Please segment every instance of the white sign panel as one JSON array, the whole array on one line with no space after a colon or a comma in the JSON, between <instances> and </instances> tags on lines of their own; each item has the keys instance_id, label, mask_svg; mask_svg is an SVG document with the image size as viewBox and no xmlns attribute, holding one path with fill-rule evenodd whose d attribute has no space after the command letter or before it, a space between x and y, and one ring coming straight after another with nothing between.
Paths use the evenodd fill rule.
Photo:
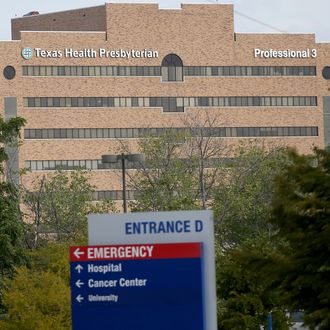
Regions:
<instances>
[{"instance_id":1,"label":"white sign panel","mask_svg":"<svg viewBox=\"0 0 330 330\"><path fill-rule=\"evenodd\" d=\"M88 218L88 229L89 245L126 244L165 243L198 242L203 243L203 262L202 266L203 270L204 284L205 330L217 330L216 305L215 263L214 244L214 229L212 211L174 211L172 212L156 212L117 214L91 214Z\"/></svg>"}]
</instances>

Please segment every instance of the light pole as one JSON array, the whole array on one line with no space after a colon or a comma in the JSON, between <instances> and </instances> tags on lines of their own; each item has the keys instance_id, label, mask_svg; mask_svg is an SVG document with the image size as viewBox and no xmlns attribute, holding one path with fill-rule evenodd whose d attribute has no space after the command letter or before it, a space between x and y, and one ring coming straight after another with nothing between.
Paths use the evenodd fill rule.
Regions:
<instances>
[{"instance_id":1,"label":"light pole","mask_svg":"<svg viewBox=\"0 0 330 330\"><path fill-rule=\"evenodd\" d=\"M122 174L122 185L123 203L123 207L124 213L127 213L127 208L126 187L126 166L125 161L127 160L133 162L144 162L144 154L126 154L122 153L118 155L102 155L102 163L117 163L121 160Z\"/></svg>"}]
</instances>

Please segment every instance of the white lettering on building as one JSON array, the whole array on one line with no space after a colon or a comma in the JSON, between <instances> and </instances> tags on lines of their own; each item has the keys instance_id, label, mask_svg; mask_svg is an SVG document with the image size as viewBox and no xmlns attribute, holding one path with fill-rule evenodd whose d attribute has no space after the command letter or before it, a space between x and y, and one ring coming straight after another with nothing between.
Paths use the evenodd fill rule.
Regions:
<instances>
[{"instance_id":1,"label":"white lettering on building","mask_svg":"<svg viewBox=\"0 0 330 330\"><path fill-rule=\"evenodd\" d=\"M139 49L141 50L133 49L127 49L129 50L121 49L114 50L102 48L98 49L88 48L80 49L66 48L63 50L47 50L40 48L34 48L36 58L40 58L95 58L122 58L126 59L137 58L159 58L159 52L154 50L148 49Z\"/></svg>"},{"instance_id":2,"label":"white lettering on building","mask_svg":"<svg viewBox=\"0 0 330 330\"><path fill-rule=\"evenodd\" d=\"M293 49L277 50L272 49L264 50L263 50L256 48L254 50L254 57L257 58L267 58L265 59L272 58L316 58L317 56L317 50L315 49L291 50Z\"/></svg>"},{"instance_id":3,"label":"white lettering on building","mask_svg":"<svg viewBox=\"0 0 330 330\"><path fill-rule=\"evenodd\" d=\"M47 58L61 58L63 56L63 52L60 50L46 50L39 48L35 48L36 56L36 57Z\"/></svg>"}]
</instances>

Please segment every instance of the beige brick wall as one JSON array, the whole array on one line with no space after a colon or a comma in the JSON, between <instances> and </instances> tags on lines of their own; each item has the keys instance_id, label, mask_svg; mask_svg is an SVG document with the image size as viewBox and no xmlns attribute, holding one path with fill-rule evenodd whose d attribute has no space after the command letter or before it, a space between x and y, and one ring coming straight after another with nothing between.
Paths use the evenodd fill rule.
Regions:
<instances>
[{"instance_id":1,"label":"beige brick wall","mask_svg":"<svg viewBox=\"0 0 330 330\"><path fill-rule=\"evenodd\" d=\"M107 4L107 28L108 40L112 47L127 48L147 48L156 49L161 53L160 60L167 54L172 53L176 53L182 58L184 65L221 65L221 63L230 61L233 51L232 47L233 43L233 5L182 5L182 9L172 10L159 10L157 5L125 4ZM124 13L126 19L122 19Z\"/></svg>"},{"instance_id":2,"label":"beige brick wall","mask_svg":"<svg viewBox=\"0 0 330 330\"><path fill-rule=\"evenodd\" d=\"M15 18L11 20L12 34L12 40L18 40L21 38L20 31L105 31L106 27L105 22L105 6L98 6L94 7L45 14Z\"/></svg>"},{"instance_id":3,"label":"beige brick wall","mask_svg":"<svg viewBox=\"0 0 330 330\"><path fill-rule=\"evenodd\" d=\"M12 20L13 37L20 40L9 42L0 42L0 60L2 70L6 65L13 65L17 72L16 78L10 81L0 77L1 98L8 96L17 96L19 114L27 119L27 128L96 128L182 127L185 116L198 114L201 118L207 114L216 118L217 125L238 127L297 126L319 126L319 137L309 137L265 138L267 145L285 145L294 147L301 152L308 153L314 145L323 147L323 108L322 97L330 94L330 82L321 77L323 67L330 64L330 44L316 44L314 34L233 34L233 5L183 5L181 9L171 10L159 9L157 5L133 4L107 4L97 7ZM282 66L311 65L317 67L317 77L186 77L183 83L163 83L159 77L22 77L21 65L161 65L163 57L174 52L182 58L184 65L218 65L247 65ZM176 113L164 113L158 108L23 108L23 97L36 96L129 96L318 96L318 107L311 107L191 108L186 109L186 114ZM103 153L116 153L120 145L116 139L67 139L63 140L25 140L20 153L20 165L24 166L24 160L89 159L99 159ZM40 48L51 50L68 48L81 49L85 48L128 49L153 49L159 52L159 58L112 59L108 58L71 59L67 58L50 59L34 57L27 62L19 55L22 47ZM256 59L253 55L253 48L268 49L297 49L315 48L319 51L317 59ZM120 181L117 174L112 174L108 171L93 171L92 182L100 189L120 189ZM39 172L27 174L25 180L29 185ZM228 138L224 141L229 145L236 145L240 139ZM137 141L132 139L130 143L132 150L136 150ZM22 30L38 30L39 32L18 32ZM104 32L78 32L87 30ZM62 32L67 29L73 32Z\"/></svg>"}]
</instances>

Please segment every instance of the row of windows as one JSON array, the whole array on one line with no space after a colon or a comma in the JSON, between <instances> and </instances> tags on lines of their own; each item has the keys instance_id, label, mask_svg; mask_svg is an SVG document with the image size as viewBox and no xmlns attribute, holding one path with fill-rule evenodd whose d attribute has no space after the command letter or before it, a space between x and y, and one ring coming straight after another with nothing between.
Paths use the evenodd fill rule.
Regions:
<instances>
[{"instance_id":1,"label":"row of windows","mask_svg":"<svg viewBox=\"0 0 330 330\"><path fill-rule=\"evenodd\" d=\"M23 102L25 107L162 107L164 112L183 112L185 107L242 107L249 106L249 107L260 106L317 106L317 96L233 96L231 97L24 97Z\"/></svg>"},{"instance_id":2,"label":"row of windows","mask_svg":"<svg viewBox=\"0 0 330 330\"><path fill-rule=\"evenodd\" d=\"M86 159L84 160L29 160L25 161L25 167L33 171L52 170L62 169L63 170L74 170L82 168L89 170L114 169L121 169L121 162L115 163L102 163L101 159ZM140 164L136 162L126 161L125 165L127 169L136 169L140 167Z\"/></svg>"},{"instance_id":3,"label":"row of windows","mask_svg":"<svg viewBox=\"0 0 330 330\"><path fill-rule=\"evenodd\" d=\"M161 76L161 67L157 66L23 66L23 76Z\"/></svg>"},{"instance_id":4,"label":"row of windows","mask_svg":"<svg viewBox=\"0 0 330 330\"><path fill-rule=\"evenodd\" d=\"M89 170L118 169L122 169L121 162L113 163L102 163L101 159L87 159L83 160L25 160L25 168L29 169L33 171L56 170L76 170L82 168ZM209 159L204 162L204 167L209 168L217 166L220 163L224 164L229 164L232 160L232 158L218 159L220 158L212 158L214 159ZM140 162L133 162L126 160L125 165L126 169L137 169L142 168ZM146 168L148 168L148 163L146 162L142 165ZM183 162L188 162L188 159L182 159Z\"/></svg>"},{"instance_id":5,"label":"row of windows","mask_svg":"<svg viewBox=\"0 0 330 330\"><path fill-rule=\"evenodd\" d=\"M24 139L74 139L78 138L82 139L95 138L139 138L152 135L153 136L159 136L167 132L172 133L184 133L189 134L190 130L186 128L74 128L60 128L56 129L24 129ZM195 128L196 135L216 137L265 137L288 136L318 136L318 127L312 126L308 126L306 127L225 127L203 128Z\"/></svg>"},{"instance_id":6,"label":"row of windows","mask_svg":"<svg viewBox=\"0 0 330 330\"><path fill-rule=\"evenodd\" d=\"M187 76L316 76L316 66L191 66L184 68L184 75Z\"/></svg>"},{"instance_id":7,"label":"row of windows","mask_svg":"<svg viewBox=\"0 0 330 330\"><path fill-rule=\"evenodd\" d=\"M23 66L23 76L162 76L162 67L158 66ZM183 76L266 76L316 76L316 66L186 66L182 68L183 70Z\"/></svg>"}]
</instances>

